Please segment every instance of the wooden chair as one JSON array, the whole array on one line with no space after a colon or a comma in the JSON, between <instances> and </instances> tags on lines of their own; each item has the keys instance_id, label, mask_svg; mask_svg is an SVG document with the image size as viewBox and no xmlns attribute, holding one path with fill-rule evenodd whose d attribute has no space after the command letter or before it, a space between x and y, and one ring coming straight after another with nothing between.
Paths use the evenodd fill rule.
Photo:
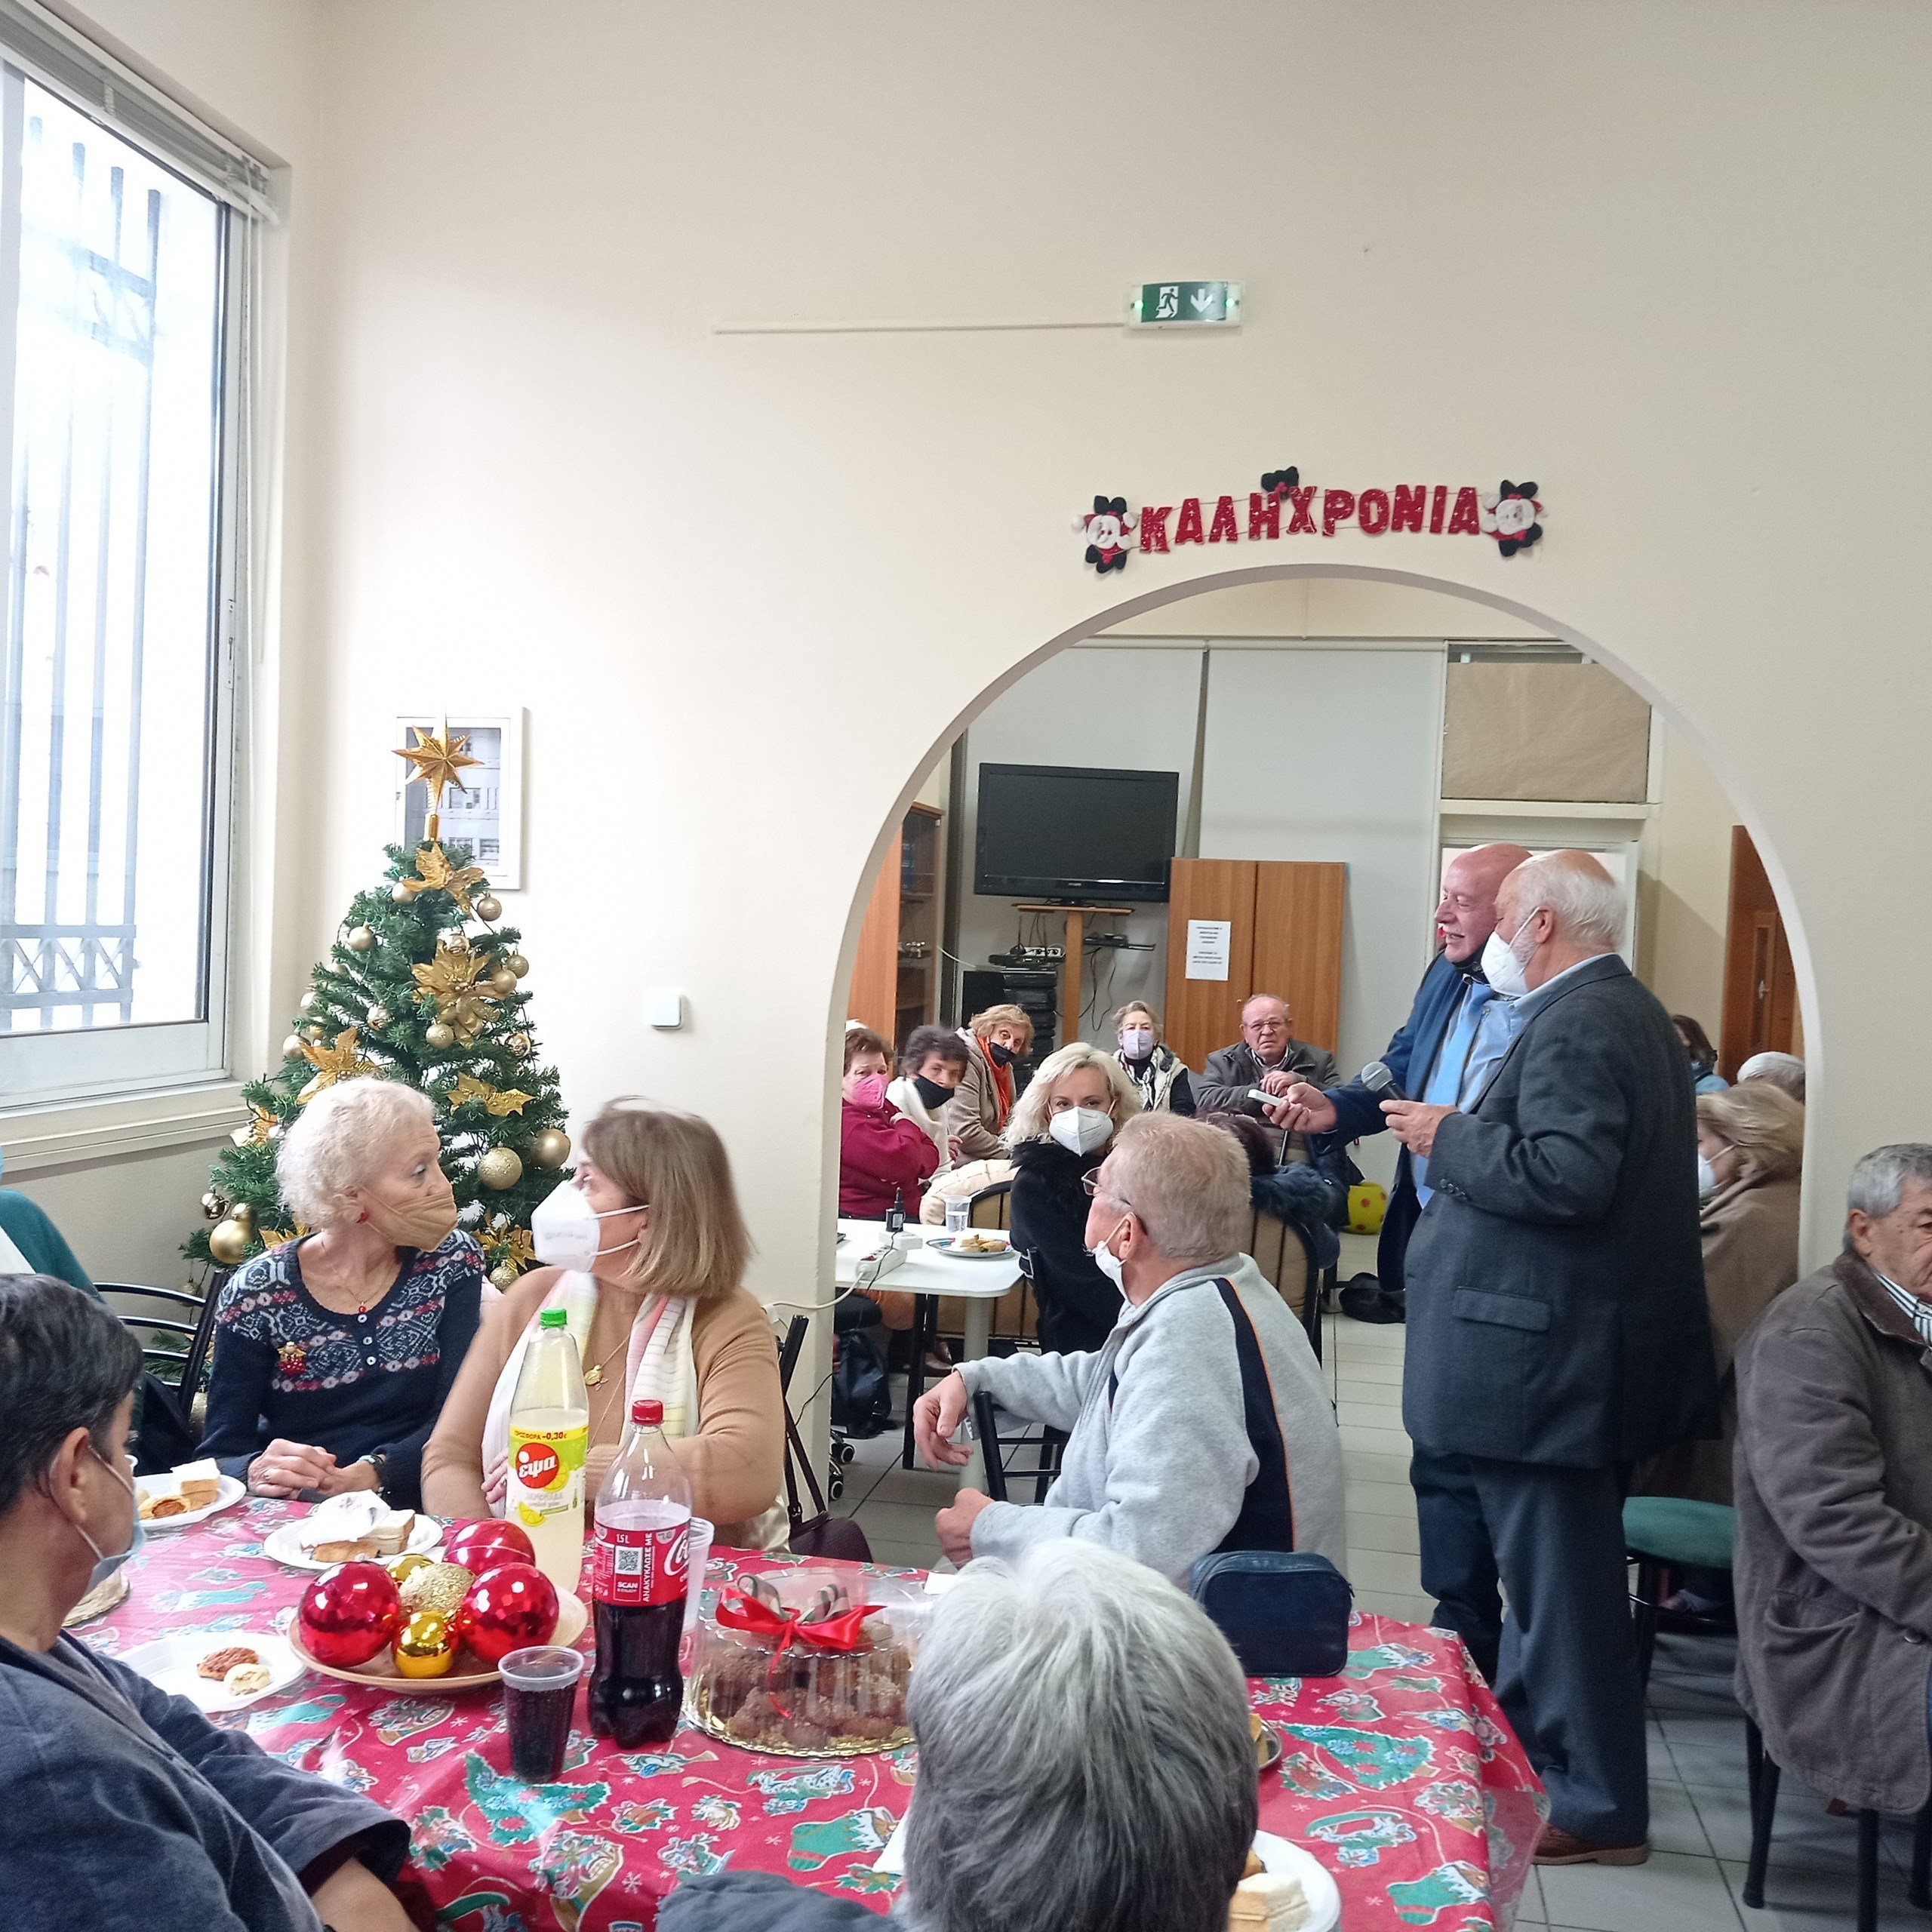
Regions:
<instances>
[{"instance_id":1,"label":"wooden chair","mask_svg":"<svg viewBox=\"0 0 1932 1932\"><path fill-rule=\"evenodd\" d=\"M1292 1223L1263 1209L1254 1212L1247 1252L1301 1321L1318 1361L1322 1357L1323 1343L1321 1313L1324 1285L1324 1272L1316 1268L1300 1231Z\"/></svg>"}]
</instances>

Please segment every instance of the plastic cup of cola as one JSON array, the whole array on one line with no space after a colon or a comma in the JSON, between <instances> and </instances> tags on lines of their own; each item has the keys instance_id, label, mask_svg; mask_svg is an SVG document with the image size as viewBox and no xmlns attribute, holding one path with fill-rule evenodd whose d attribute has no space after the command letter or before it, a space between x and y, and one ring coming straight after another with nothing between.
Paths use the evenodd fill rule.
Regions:
<instances>
[{"instance_id":1,"label":"plastic cup of cola","mask_svg":"<svg viewBox=\"0 0 1932 1932\"><path fill-rule=\"evenodd\" d=\"M688 1581L682 1629L685 1636L690 1637L697 1626L706 1568L715 1533L713 1524L693 1515L689 1521Z\"/></svg>"},{"instance_id":2,"label":"plastic cup of cola","mask_svg":"<svg viewBox=\"0 0 1932 1932\"><path fill-rule=\"evenodd\" d=\"M561 1776L569 1740L574 1706L586 1661L582 1654L559 1645L522 1647L505 1654L499 1666L504 1693L512 1776L528 1783L555 1783Z\"/></svg>"},{"instance_id":3,"label":"plastic cup of cola","mask_svg":"<svg viewBox=\"0 0 1932 1932\"><path fill-rule=\"evenodd\" d=\"M949 1198L945 1203L945 1224L947 1235L956 1238L969 1230L971 1204L969 1198Z\"/></svg>"}]
</instances>

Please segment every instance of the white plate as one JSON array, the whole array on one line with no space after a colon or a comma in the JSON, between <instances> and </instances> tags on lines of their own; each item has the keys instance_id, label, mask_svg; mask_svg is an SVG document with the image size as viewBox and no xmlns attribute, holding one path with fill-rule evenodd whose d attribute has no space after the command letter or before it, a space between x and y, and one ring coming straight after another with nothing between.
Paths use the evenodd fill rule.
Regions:
<instances>
[{"instance_id":1,"label":"white plate","mask_svg":"<svg viewBox=\"0 0 1932 1932\"><path fill-rule=\"evenodd\" d=\"M220 1476L215 1501L202 1508L163 1518L144 1518L143 1527L149 1534L195 1524L241 1501L245 1494L245 1485L238 1479L224 1474ZM137 1491L145 1494L150 1479L137 1476L135 1479Z\"/></svg>"},{"instance_id":2,"label":"white plate","mask_svg":"<svg viewBox=\"0 0 1932 1932\"><path fill-rule=\"evenodd\" d=\"M252 1630L234 1630L171 1635L152 1640L119 1656L118 1660L168 1692L188 1699L207 1713L219 1713L243 1709L261 1697L287 1687L302 1675L306 1667L281 1635ZM198 1675L199 1660L213 1652L234 1647L251 1648L272 1674L269 1684L254 1697L233 1698L225 1693L222 1683Z\"/></svg>"},{"instance_id":3,"label":"white plate","mask_svg":"<svg viewBox=\"0 0 1932 1932\"><path fill-rule=\"evenodd\" d=\"M316 1560L303 1545L300 1535L306 1525L306 1519L281 1524L263 1540L263 1552L289 1567L318 1573L334 1567L332 1561ZM428 1555L440 1546L444 1531L440 1521L418 1513L402 1554L413 1552ZM395 1560L377 1558L378 1561Z\"/></svg>"},{"instance_id":4,"label":"white plate","mask_svg":"<svg viewBox=\"0 0 1932 1932\"><path fill-rule=\"evenodd\" d=\"M955 1248L955 1243L960 1237L948 1235L928 1239L924 1245L948 1258L974 1261L984 1261L1011 1257L1014 1251L1010 1242L1003 1242L995 1247L960 1251Z\"/></svg>"},{"instance_id":5,"label":"white plate","mask_svg":"<svg viewBox=\"0 0 1932 1932\"><path fill-rule=\"evenodd\" d=\"M1266 1832L1257 1831L1253 1844L1267 1872L1300 1880L1310 1912L1299 1932L1332 1932L1340 1922L1341 1908L1340 1894L1334 1877L1312 1855L1294 1843Z\"/></svg>"}]
</instances>

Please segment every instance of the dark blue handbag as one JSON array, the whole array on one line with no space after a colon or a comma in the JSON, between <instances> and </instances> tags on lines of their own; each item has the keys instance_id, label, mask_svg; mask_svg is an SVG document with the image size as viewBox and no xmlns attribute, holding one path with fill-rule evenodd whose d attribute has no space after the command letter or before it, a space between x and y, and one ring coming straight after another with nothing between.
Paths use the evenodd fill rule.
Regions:
<instances>
[{"instance_id":1,"label":"dark blue handbag","mask_svg":"<svg viewBox=\"0 0 1932 1932\"><path fill-rule=\"evenodd\" d=\"M1314 1552L1238 1549L1212 1553L1198 1560L1191 1573L1190 1593L1226 1636L1247 1676L1335 1676L1346 1667L1353 1591L1346 1579L1329 1560Z\"/></svg>"}]
</instances>

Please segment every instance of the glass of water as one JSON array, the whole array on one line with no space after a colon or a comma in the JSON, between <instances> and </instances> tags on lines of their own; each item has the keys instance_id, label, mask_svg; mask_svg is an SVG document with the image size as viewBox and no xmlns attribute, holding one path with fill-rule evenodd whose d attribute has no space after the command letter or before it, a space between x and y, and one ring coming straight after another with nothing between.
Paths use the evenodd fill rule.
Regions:
<instances>
[{"instance_id":1,"label":"glass of water","mask_svg":"<svg viewBox=\"0 0 1932 1932\"><path fill-rule=\"evenodd\" d=\"M949 1236L957 1237L965 1233L969 1229L971 1203L969 1198L948 1198L945 1204L946 1229Z\"/></svg>"}]
</instances>

